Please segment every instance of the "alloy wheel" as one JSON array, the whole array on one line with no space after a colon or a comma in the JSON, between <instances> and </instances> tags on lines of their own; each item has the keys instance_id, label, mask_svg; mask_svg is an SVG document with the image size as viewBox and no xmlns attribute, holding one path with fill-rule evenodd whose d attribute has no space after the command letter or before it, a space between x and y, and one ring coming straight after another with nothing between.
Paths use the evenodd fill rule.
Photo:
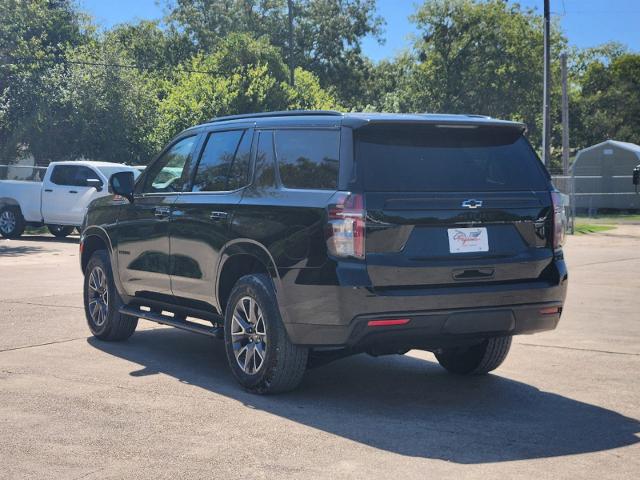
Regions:
<instances>
[{"instance_id":1,"label":"alloy wheel","mask_svg":"<svg viewBox=\"0 0 640 480\"><path fill-rule=\"evenodd\" d=\"M267 337L265 320L261 308L255 299L249 296L244 296L235 305L231 322L231 337L234 354L238 365L245 374L252 375L258 373L264 364L267 347Z\"/></svg>"},{"instance_id":2,"label":"alloy wheel","mask_svg":"<svg viewBox=\"0 0 640 480\"><path fill-rule=\"evenodd\" d=\"M95 266L90 273L88 284L89 288L88 293L89 312L96 327L101 327L106 322L108 311L109 297L107 277L102 267L98 266Z\"/></svg>"},{"instance_id":3,"label":"alloy wheel","mask_svg":"<svg viewBox=\"0 0 640 480\"><path fill-rule=\"evenodd\" d=\"M5 210L0 216L0 230L5 234L11 234L15 229L17 221L15 212L9 210Z\"/></svg>"}]
</instances>

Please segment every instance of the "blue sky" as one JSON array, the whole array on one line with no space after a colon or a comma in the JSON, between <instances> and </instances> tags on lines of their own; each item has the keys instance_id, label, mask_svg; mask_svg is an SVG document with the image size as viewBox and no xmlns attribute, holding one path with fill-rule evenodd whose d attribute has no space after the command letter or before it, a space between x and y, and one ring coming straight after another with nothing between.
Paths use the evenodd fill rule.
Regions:
<instances>
[{"instance_id":1,"label":"blue sky","mask_svg":"<svg viewBox=\"0 0 640 480\"><path fill-rule=\"evenodd\" d=\"M635 51L640 51L640 0L551 0L551 12L560 18L564 30L569 39L570 44L581 47L592 47L608 41L619 41ZM415 5L421 3L413 0L377 0L379 13L387 22L385 34L386 43L380 46L374 39L365 39L364 46L365 53L375 60L392 56L406 47L409 43L409 37L416 32L407 18L415 11ZM156 19L162 17L164 1L158 5L156 0L79 0L81 7L94 16L101 25L108 27L118 23L140 19ZM542 9L543 0L519 0L520 5Z\"/></svg>"}]
</instances>

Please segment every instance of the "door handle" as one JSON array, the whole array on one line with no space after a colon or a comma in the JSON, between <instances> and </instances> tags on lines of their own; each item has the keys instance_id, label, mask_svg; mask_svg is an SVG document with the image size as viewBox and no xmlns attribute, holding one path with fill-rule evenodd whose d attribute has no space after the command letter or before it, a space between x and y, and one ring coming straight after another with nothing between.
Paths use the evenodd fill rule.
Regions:
<instances>
[{"instance_id":1,"label":"door handle","mask_svg":"<svg viewBox=\"0 0 640 480\"><path fill-rule=\"evenodd\" d=\"M51 189L46 189L43 191L48 193L53 192L53 190Z\"/></svg>"},{"instance_id":2,"label":"door handle","mask_svg":"<svg viewBox=\"0 0 640 480\"><path fill-rule=\"evenodd\" d=\"M160 218L165 218L169 216L170 214L170 208L168 207L156 207L154 211L154 213L155 217Z\"/></svg>"},{"instance_id":3,"label":"door handle","mask_svg":"<svg viewBox=\"0 0 640 480\"><path fill-rule=\"evenodd\" d=\"M79 193L78 192L74 190L71 190L67 193L75 194Z\"/></svg>"},{"instance_id":4,"label":"door handle","mask_svg":"<svg viewBox=\"0 0 640 480\"><path fill-rule=\"evenodd\" d=\"M214 221L217 221L227 219L229 215L227 212L217 211L212 211L210 214L209 218Z\"/></svg>"}]
</instances>

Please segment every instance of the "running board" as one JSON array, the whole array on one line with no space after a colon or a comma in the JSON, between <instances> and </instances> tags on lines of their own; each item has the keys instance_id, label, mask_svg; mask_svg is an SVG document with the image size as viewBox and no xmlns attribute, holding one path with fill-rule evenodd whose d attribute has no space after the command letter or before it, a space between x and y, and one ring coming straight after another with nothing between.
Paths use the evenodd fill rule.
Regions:
<instances>
[{"instance_id":1,"label":"running board","mask_svg":"<svg viewBox=\"0 0 640 480\"><path fill-rule=\"evenodd\" d=\"M184 320L180 320L164 315L138 309L138 308L127 306L123 306L118 310L122 314L140 318L161 324L192 332L214 337L220 339L224 338L222 327L212 326L211 327Z\"/></svg>"}]
</instances>

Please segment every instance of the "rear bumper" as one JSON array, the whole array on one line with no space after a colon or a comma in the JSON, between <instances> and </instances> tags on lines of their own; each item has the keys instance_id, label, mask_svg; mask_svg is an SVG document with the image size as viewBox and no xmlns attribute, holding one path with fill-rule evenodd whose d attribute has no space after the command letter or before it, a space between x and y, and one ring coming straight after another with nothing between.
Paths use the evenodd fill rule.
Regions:
<instances>
[{"instance_id":1,"label":"rear bumper","mask_svg":"<svg viewBox=\"0 0 640 480\"><path fill-rule=\"evenodd\" d=\"M429 349L460 340L497 335L528 334L557 328L567 289L567 271L563 260L554 260L554 280L499 284L447 286L435 288L391 289L378 290L368 287L348 286L342 277L342 286L315 285L307 271L304 282L291 282L292 278L283 277L284 282L281 300L284 321L291 341L297 344L312 346L346 346L357 350L381 345ZM371 327L367 325L371 319L409 319L405 325ZM540 310L557 307L559 313L545 314Z\"/></svg>"},{"instance_id":2,"label":"rear bumper","mask_svg":"<svg viewBox=\"0 0 640 480\"><path fill-rule=\"evenodd\" d=\"M313 325L307 324L288 324L287 329L293 343L312 346L344 346L358 350L376 349L381 350L398 350L414 348L432 349L464 341L490 336L528 334L555 329L560 319L562 304L558 302L518 305L495 308L481 308L428 312L396 312L392 317L409 320L407 324L390 326L368 326L369 321L390 317L382 315L356 317L350 324L342 326ZM540 310L558 306L558 313L541 315Z\"/></svg>"}]
</instances>

